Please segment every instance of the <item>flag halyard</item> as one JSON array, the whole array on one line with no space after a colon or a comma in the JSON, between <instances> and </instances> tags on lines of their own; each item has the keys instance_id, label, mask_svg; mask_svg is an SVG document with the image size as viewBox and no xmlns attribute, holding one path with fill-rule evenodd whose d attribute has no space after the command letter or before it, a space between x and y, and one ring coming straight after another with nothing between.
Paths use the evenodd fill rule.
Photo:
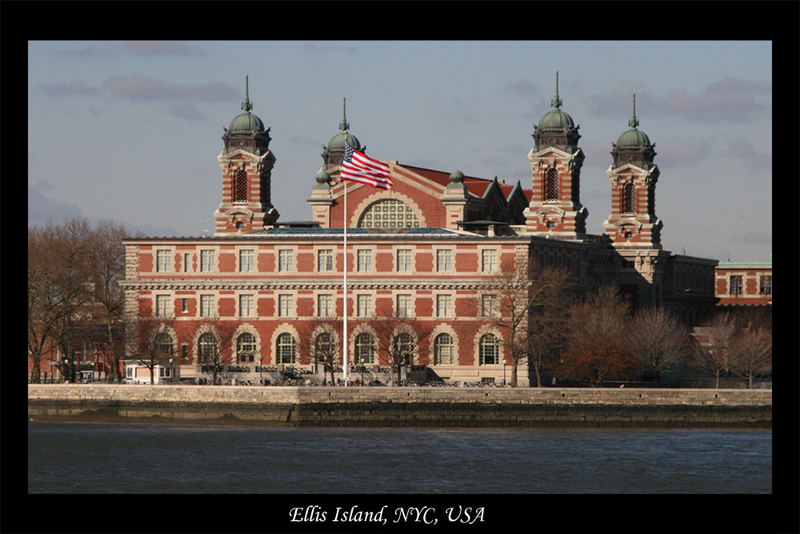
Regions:
<instances>
[{"instance_id":1,"label":"flag halyard","mask_svg":"<svg viewBox=\"0 0 800 534\"><path fill-rule=\"evenodd\" d=\"M354 149L346 142L344 155L340 173L341 179L351 181L362 183L378 188L391 189L392 184L390 177L389 166L382 162L369 157L362 153Z\"/></svg>"}]
</instances>

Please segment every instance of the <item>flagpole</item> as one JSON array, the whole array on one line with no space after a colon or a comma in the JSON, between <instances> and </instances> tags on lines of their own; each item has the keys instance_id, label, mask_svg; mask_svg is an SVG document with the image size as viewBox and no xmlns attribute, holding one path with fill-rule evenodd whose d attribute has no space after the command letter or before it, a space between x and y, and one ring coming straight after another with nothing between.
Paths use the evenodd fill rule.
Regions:
<instances>
[{"instance_id":1,"label":"flagpole","mask_svg":"<svg viewBox=\"0 0 800 534\"><path fill-rule=\"evenodd\" d=\"M346 180L341 180L344 187L344 207L343 228L344 232L343 257L343 262L344 266L343 273L343 358L343 374L344 386L347 386L347 366L348 362L347 357L348 335L348 313L347 290L347 201Z\"/></svg>"}]
</instances>

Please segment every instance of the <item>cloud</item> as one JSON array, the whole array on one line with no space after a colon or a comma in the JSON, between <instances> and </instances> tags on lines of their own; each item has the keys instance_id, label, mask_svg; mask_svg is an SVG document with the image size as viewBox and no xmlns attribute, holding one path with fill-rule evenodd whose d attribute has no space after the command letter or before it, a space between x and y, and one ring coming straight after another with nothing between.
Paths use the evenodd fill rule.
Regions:
<instances>
[{"instance_id":1,"label":"cloud","mask_svg":"<svg viewBox=\"0 0 800 534\"><path fill-rule=\"evenodd\" d=\"M104 85L111 90L113 94L134 101L165 100L225 101L235 98L240 94L240 90L232 85L218 82L205 84L175 84L150 77L135 74L130 76L118 76L107 78Z\"/></svg>"},{"instance_id":2,"label":"cloud","mask_svg":"<svg viewBox=\"0 0 800 534\"><path fill-rule=\"evenodd\" d=\"M87 85L80 81L75 81L71 82L59 82L47 84L43 83L39 84L44 93L50 96L58 97L80 95L93 95L98 92L98 88Z\"/></svg>"},{"instance_id":3,"label":"cloud","mask_svg":"<svg viewBox=\"0 0 800 534\"><path fill-rule=\"evenodd\" d=\"M176 55L183 56L195 56L206 55L199 48L179 42L169 41L129 41L120 45L121 49L132 54L146 56L172 56Z\"/></svg>"},{"instance_id":4,"label":"cloud","mask_svg":"<svg viewBox=\"0 0 800 534\"><path fill-rule=\"evenodd\" d=\"M539 92L539 87L534 83L524 79L504 85L504 90L516 96L528 97L537 95Z\"/></svg>"},{"instance_id":5,"label":"cloud","mask_svg":"<svg viewBox=\"0 0 800 534\"><path fill-rule=\"evenodd\" d=\"M676 166L683 165L692 165L701 162L711 155L709 144L705 142L689 139L687 140L671 140L661 143L657 143L655 149L657 154L655 162L660 165Z\"/></svg>"},{"instance_id":6,"label":"cloud","mask_svg":"<svg viewBox=\"0 0 800 534\"><path fill-rule=\"evenodd\" d=\"M172 102L167 107L167 112L172 115L180 118L192 121L206 118L206 115L193 104L189 102Z\"/></svg>"},{"instance_id":7,"label":"cloud","mask_svg":"<svg viewBox=\"0 0 800 534\"><path fill-rule=\"evenodd\" d=\"M45 224L50 221L56 222L84 216L81 211L77 206L48 198L47 193L55 190L54 186L48 182L44 181L40 181L35 184L28 183L28 224Z\"/></svg>"},{"instance_id":8,"label":"cloud","mask_svg":"<svg viewBox=\"0 0 800 534\"><path fill-rule=\"evenodd\" d=\"M738 235L734 238L735 240L747 243L763 244L772 242L772 238L771 234L751 230Z\"/></svg>"},{"instance_id":9,"label":"cloud","mask_svg":"<svg viewBox=\"0 0 800 534\"><path fill-rule=\"evenodd\" d=\"M742 139L735 139L730 142L727 150L722 154L726 157L740 159L750 170L758 170L771 169L772 165L772 158L771 154L762 153L757 151L751 143Z\"/></svg>"},{"instance_id":10,"label":"cloud","mask_svg":"<svg viewBox=\"0 0 800 534\"><path fill-rule=\"evenodd\" d=\"M659 114L680 115L693 120L733 122L740 122L751 119L755 114L768 112L771 106L758 98L771 93L771 85L766 82L739 79L728 77L721 80L708 84L702 92L692 93L685 90L677 90L664 97L654 95L645 91L636 91L637 110L645 117L649 114ZM630 115L632 111L632 91L620 91L608 94L587 96L584 100L590 111L600 116Z\"/></svg>"}]
</instances>

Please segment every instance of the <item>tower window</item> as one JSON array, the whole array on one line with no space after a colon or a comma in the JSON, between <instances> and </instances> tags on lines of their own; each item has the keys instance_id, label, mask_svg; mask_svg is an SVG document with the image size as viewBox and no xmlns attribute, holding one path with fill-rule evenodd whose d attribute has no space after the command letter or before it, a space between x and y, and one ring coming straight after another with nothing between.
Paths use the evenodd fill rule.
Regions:
<instances>
[{"instance_id":1,"label":"tower window","mask_svg":"<svg viewBox=\"0 0 800 534\"><path fill-rule=\"evenodd\" d=\"M234 188L234 193L233 202L247 202L247 192L248 180L246 171L244 169L240 169L235 175Z\"/></svg>"},{"instance_id":2,"label":"tower window","mask_svg":"<svg viewBox=\"0 0 800 534\"><path fill-rule=\"evenodd\" d=\"M558 172L553 166L546 171L545 175L544 194L545 192L544 200L558 200Z\"/></svg>"},{"instance_id":3,"label":"tower window","mask_svg":"<svg viewBox=\"0 0 800 534\"><path fill-rule=\"evenodd\" d=\"M623 213L636 213L635 188L632 182L628 182L623 186L622 193L622 209Z\"/></svg>"}]
</instances>

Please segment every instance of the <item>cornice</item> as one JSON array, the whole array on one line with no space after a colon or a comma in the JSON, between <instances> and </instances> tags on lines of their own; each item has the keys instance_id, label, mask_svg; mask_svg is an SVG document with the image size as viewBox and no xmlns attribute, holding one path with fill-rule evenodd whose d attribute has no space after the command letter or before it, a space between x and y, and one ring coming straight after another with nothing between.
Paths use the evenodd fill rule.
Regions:
<instances>
[{"instance_id":1,"label":"cornice","mask_svg":"<svg viewBox=\"0 0 800 534\"><path fill-rule=\"evenodd\" d=\"M160 291L177 290L181 291L202 290L259 290L263 291L276 290L343 290L342 280L313 280L307 279L285 280L246 280L242 279L220 280L160 279L156 280L144 279L120 281L120 286L126 290L151 291ZM480 290L498 283L495 279L489 276L485 279L471 279L457 280L450 278L438 280L355 280L348 278L347 290Z\"/></svg>"}]
</instances>

